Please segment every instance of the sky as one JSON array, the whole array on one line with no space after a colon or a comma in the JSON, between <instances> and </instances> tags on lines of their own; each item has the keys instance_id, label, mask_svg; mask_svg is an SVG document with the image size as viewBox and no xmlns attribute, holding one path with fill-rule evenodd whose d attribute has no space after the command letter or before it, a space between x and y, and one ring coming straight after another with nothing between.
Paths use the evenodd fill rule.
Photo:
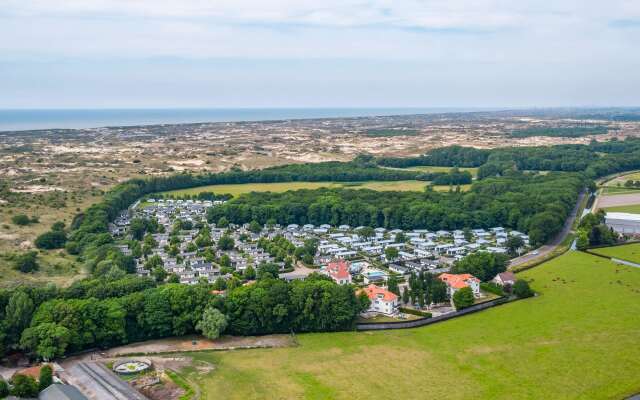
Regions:
<instances>
[{"instance_id":1,"label":"sky","mask_svg":"<svg viewBox=\"0 0 640 400\"><path fill-rule=\"evenodd\" d=\"M565 106L640 106L640 0L317 0L0 0L0 108L296 107L542 107Z\"/></svg>"}]
</instances>

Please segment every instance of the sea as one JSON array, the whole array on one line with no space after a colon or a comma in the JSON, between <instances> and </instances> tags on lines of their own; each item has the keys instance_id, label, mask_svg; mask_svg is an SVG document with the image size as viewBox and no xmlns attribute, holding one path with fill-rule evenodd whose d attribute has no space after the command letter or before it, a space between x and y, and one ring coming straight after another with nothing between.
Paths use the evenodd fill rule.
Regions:
<instances>
[{"instance_id":1,"label":"sea","mask_svg":"<svg viewBox=\"0 0 640 400\"><path fill-rule=\"evenodd\" d=\"M481 109L445 108L207 108L173 108L169 109L0 109L0 131L13 131L59 129L75 129L104 127L191 123L283 120L321 118L334 118L426 114L435 114L453 112L482 111Z\"/></svg>"}]
</instances>

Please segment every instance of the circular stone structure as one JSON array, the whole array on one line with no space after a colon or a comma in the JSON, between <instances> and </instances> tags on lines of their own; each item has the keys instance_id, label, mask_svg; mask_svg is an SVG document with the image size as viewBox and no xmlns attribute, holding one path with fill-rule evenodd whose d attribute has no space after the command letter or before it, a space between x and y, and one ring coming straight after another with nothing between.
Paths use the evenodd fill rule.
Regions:
<instances>
[{"instance_id":1,"label":"circular stone structure","mask_svg":"<svg viewBox=\"0 0 640 400\"><path fill-rule=\"evenodd\" d=\"M130 359L122 360L118 361L113 364L112 370L117 373L123 375L136 374L148 370L152 365L150 360L137 358L138 359Z\"/></svg>"}]
</instances>

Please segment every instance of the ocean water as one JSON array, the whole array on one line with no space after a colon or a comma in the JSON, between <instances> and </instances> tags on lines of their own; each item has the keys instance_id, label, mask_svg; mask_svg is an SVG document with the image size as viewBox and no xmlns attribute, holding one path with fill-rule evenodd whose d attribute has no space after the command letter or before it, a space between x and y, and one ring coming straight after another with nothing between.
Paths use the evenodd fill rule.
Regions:
<instances>
[{"instance_id":1,"label":"ocean water","mask_svg":"<svg viewBox=\"0 0 640 400\"><path fill-rule=\"evenodd\" d=\"M87 128L119 126L214 122L257 121L318 118L373 116L428 114L451 112L479 111L475 109L447 108L272 108L198 109L179 108L175 109L0 109L0 131L8 131L52 129Z\"/></svg>"}]
</instances>

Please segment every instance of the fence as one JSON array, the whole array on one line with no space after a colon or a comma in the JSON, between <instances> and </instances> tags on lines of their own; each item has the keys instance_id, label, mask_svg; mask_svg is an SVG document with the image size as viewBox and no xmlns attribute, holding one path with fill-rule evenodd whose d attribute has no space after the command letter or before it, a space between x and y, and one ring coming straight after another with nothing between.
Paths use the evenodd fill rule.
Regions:
<instances>
[{"instance_id":1,"label":"fence","mask_svg":"<svg viewBox=\"0 0 640 400\"><path fill-rule=\"evenodd\" d=\"M480 311L499 305L504 304L510 301L508 297L502 297L493 300L472 306L459 311L454 312L430 318L424 318L408 321L407 321L372 323L358 323L356 326L356 330L362 331L371 330L406 329L429 325L435 323L451 319Z\"/></svg>"}]
</instances>

